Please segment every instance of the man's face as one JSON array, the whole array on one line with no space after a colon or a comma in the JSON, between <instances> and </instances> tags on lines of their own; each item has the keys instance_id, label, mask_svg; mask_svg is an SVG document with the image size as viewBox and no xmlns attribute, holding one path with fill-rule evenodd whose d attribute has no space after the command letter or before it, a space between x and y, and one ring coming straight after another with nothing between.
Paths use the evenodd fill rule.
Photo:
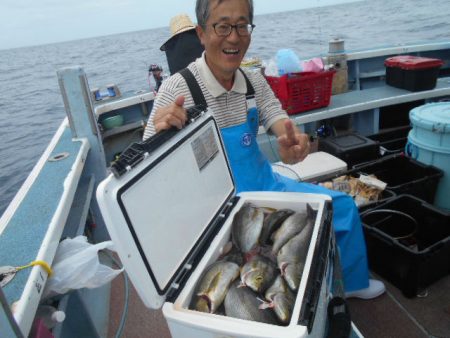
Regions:
<instances>
[{"instance_id":1,"label":"man's face","mask_svg":"<svg viewBox=\"0 0 450 338\"><path fill-rule=\"evenodd\" d=\"M247 0L226 0L218 4L218 0L211 0L210 5L210 15L206 24L206 28L197 27L197 31L200 39L205 48L206 58L207 63L216 78L230 78L240 65L249 46L251 40L250 36L238 36L236 29L232 29L231 34L226 37L219 37L214 30L213 25L219 23L226 23L231 25L242 24L249 24L249 12Z\"/></svg>"}]
</instances>

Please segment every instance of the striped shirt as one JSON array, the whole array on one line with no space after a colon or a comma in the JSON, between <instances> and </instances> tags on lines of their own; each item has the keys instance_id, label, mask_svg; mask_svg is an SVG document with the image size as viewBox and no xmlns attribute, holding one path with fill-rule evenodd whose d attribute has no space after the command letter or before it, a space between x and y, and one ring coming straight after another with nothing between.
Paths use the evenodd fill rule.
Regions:
<instances>
[{"instance_id":1,"label":"striped shirt","mask_svg":"<svg viewBox=\"0 0 450 338\"><path fill-rule=\"evenodd\" d=\"M198 83L205 97L207 104L219 127L220 128L235 126L244 123L246 120L247 112L245 95L247 91L245 79L241 72L238 69L235 74L235 80L232 88L229 92L217 81L207 65L205 59L205 54L203 53L202 57L191 63L187 68L191 71ZM256 104L259 110L259 114L260 124L268 131L273 124L278 120L288 118L279 101L276 97L265 79L260 72L245 71L246 74L253 86L255 91ZM166 106L174 102L176 97L183 95L185 99L184 107L190 107L195 105L189 89L184 79L179 73L176 73L164 81L159 90L143 136L144 140L156 133L153 123L153 117L157 108Z\"/></svg>"}]
</instances>

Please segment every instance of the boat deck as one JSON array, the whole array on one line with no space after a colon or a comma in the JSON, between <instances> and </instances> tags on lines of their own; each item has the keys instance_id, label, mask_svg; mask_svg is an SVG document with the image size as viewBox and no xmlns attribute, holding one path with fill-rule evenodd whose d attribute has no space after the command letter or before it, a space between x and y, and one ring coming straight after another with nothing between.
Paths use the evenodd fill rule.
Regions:
<instances>
[{"instance_id":1,"label":"boat deck","mask_svg":"<svg viewBox=\"0 0 450 338\"><path fill-rule=\"evenodd\" d=\"M352 320L363 336L367 338L390 337L403 338L450 337L450 282L450 275L429 286L427 295L410 299L404 297L399 290L386 281L387 292L381 296L372 300L348 299ZM152 310L145 307L130 283L128 314L121 337L126 338L171 338L168 327L160 310ZM120 323L120 317L122 313L124 304L124 285L123 278L115 278L112 287L108 338L114 338Z\"/></svg>"}]
</instances>

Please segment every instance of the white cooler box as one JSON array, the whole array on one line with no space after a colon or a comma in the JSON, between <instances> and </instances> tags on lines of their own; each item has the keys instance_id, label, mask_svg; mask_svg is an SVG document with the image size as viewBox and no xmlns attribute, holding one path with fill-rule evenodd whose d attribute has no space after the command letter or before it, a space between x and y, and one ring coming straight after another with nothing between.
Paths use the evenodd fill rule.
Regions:
<instances>
[{"instance_id":1,"label":"white cooler box","mask_svg":"<svg viewBox=\"0 0 450 338\"><path fill-rule=\"evenodd\" d=\"M333 281L335 246L331 228L331 205L329 196L295 193L259 192L243 193L235 196L235 187L218 129L213 118L208 114L204 113L180 131L169 131L147 141L134 144L127 149L112 169L114 173L104 180L97 189L97 197L103 217L116 249L133 285L146 306L153 309L162 308L173 338L262 337L282 338L311 336L325 337L327 328L327 305L330 300ZM290 322L287 326L275 325L189 310L189 305L198 279L207 266L217 260L222 250L230 239L232 221L235 214L246 201L261 207L278 208L290 208L296 211L303 211L309 203L317 212L314 228L304 270Z\"/></svg>"}]
</instances>

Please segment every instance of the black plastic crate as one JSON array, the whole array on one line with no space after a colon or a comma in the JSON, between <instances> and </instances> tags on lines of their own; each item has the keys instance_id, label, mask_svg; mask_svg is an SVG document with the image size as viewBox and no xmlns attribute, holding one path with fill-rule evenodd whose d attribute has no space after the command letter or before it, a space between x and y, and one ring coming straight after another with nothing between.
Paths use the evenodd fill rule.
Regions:
<instances>
[{"instance_id":1,"label":"black plastic crate","mask_svg":"<svg viewBox=\"0 0 450 338\"><path fill-rule=\"evenodd\" d=\"M386 82L387 84L395 87L404 89L415 92L418 91L429 90L435 88L437 80L439 74L440 66L432 68L428 69L406 70L390 67L386 67Z\"/></svg>"},{"instance_id":2,"label":"black plastic crate","mask_svg":"<svg viewBox=\"0 0 450 338\"><path fill-rule=\"evenodd\" d=\"M411 195L400 195L361 214L368 255L369 266L371 270L383 277L401 290L405 296L410 298L416 296L430 285L450 273L450 214L434 207L430 204Z\"/></svg>"},{"instance_id":3,"label":"black plastic crate","mask_svg":"<svg viewBox=\"0 0 450 338\"><path fill-rule=\"evenodd\" d=\"M405 148L407 142L407 138L408 134L411 129L411 125L407 125L391 129L367 136L370 139L379 142L379 152L381 156L397 153L403 152Z\"/></svg>"},{"instance_id":4,"label":"black plastic crate","mask_svg":"<svg viewBox=\"0 0 450 338\"><path fill-rule=\"evenodd\" d=\"M346 134L328 137L319 140L318 149L319 151L323 151L331 154L341 159L346 162L348 167L352 167L353 165L375 159L379 157L379 147L378 142L356 133L346 133Z\"/></svg>"},{"instance_id":5,"label":"black plastic crate","mask_svg":"<svg viewBox=\"0 0 450 338\"><path fill-rule=\"evenodd\" d=\"M438 185L441 178L444 174L442 170L433 166L424 164L402 154L392 154L394 155L385 156L373 161L357 165L344 174L357 175L364 174L368 175L373 174L380 180L387 183L387 189L391 190L398 195L405 194L411 194L429 203L433 203Z\"/></svg>"},{"instance_id":6,"label":"black plastic crate","mask_svg":"<svg viewBox=\"0 0 450 338\"><path fill-rule=\"evenodd\" d=\"M411 91L416 91L429 90L435 87L440 68L443 64L443 60L406 55L402 55L389 58L385 60L386 72L386 84Z\"/></svg>"}]
</instances>

